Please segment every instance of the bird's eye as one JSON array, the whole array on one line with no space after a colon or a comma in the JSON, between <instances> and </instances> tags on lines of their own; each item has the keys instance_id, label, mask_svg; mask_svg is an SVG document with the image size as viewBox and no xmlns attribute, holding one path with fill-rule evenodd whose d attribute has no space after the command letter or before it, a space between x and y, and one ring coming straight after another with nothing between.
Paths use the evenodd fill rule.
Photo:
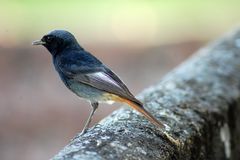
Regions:
<instances>
[{"instance_id":1,"label":"bird's eye","mask_svg":"<svg viewBox=\"0 0 240 160\"><path fill-rule=\"evenodd\" d=\"M48 36L47 38L46 36L46 39L47 43L51 43L53 39L53 38Z\"/></svg>"}]
</instances>

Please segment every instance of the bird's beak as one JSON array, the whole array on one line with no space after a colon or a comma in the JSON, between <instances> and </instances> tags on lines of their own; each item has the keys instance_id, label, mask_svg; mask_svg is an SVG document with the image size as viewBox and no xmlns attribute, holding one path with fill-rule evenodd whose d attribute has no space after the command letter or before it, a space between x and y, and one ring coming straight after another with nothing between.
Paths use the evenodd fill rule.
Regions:
<instances>
[{"instance_id":1,"label":"bird's beak","mask_svg":"<svg viewBox=\"0 0 240 160\"><path fill-rule=\"evenodd\" d=\"M33 45L43 45L47 43L41 40L35 40L37 41L33 41L32 44Z\"/></svg>"}]
</instances>

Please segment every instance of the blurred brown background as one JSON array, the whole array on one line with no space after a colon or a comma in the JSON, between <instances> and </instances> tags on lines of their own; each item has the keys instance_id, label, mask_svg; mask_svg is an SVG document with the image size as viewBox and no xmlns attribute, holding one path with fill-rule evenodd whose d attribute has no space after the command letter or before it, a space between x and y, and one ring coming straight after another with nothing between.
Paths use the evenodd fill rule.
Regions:
<instances>
[{"instance_id":1,"label":"blurred brown background","mask_svg":"<svg viewBox=\"0 0 240 160\"><path fill-rule=\"evenodd\" d=\"M49 1L45 0L39 1L23 0L3 1L0 6L0 125L0 159L38 160L49 159L61 149L75 134L81 130L90 110L89 104L76 96L67 89L60 80L51 63L51 57L45 48L31 46L32 41L38 39L51 30L56 29L66 29L72 32L84 48L91 52L114 70L122 79L135 95L145 88L158 82L162 76L184 60L200 47L238 24L240 19L239 1L190 1L186 0L180 1L112 1L108 0L104 1ZM101 105L94 118L93 124L97 122L120 106L115 104L111 105Z\"/></svg>"}]
</instances>

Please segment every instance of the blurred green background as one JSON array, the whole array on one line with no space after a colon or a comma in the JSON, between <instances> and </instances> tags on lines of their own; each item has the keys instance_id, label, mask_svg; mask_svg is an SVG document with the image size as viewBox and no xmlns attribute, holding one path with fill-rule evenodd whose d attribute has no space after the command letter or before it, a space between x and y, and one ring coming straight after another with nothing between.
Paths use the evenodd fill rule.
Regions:
<instances>
[{"instance_id":1,"label":"blurred green background","mask_svg":"<svg viewBox=\"0 0 240 160\"><path fill-rule=\"evenodd\" d=\"M61 149L75 134L81 130L90 110L89 104L83 101L66 89L53 69L50 56L44 47L31 47L31 41L41 38L45 34L54 29L66 29L73 33L84 48L91 52L114 70L123 80L135 95L145 88L158 82L163 75L180 63L200 47L231 29L238 26L240 21L240 1L234 0L214 0L210 1L184 0L180 1L174 0L167 1L159 0L120 0L86 1L76 0L66 1L54 0L50 1L46 0L37 1L29 0L0 0L0 7L0 133L0 159L38 160L49 159ZM116 109L120 105L101 105L94 118L94 124Z\"/></svg>"},{"instance_id":2,"label":"blurred green background","mask_svg":"<svg viewBox=\"0 0 240 160\"><path fill-rule=\"evenodd\" d=\"M0 34L2 38L0 43L13 46L9 42L16 44L23 44L32 39L32 37L41 35L49 30L59 28L64 28L70 30L81 37L81 41L85 43L93 42L108 43L119 43L140 42L136 45L156 45L163 43L182 41L185 39L202 39L207 40L216 36L228 29L230 25L238 23L240 16L239 12L240 1L236 0L215 0L209 1L205 0L201 1L195 0L169 0L171 1L155 0L150 1L148 0L126 0L118 1L114 0L94 1L84 1L78 0L64 1L54 0L50 1L46 0L37 1L29 0L1 0L0 11L1 9L1 30Z\"/></svg>"}]
</instances>

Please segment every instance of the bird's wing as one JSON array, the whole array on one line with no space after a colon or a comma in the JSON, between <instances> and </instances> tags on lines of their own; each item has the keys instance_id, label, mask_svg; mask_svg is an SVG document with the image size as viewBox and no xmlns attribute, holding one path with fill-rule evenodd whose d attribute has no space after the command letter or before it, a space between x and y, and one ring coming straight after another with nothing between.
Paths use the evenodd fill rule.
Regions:
<instances>
[{"instance_id":1,"label":"bird's wing","mask_svg":"<svg viewBox=\"0 0 240 160\"><path fill-rule=\"evenodd\" d=\"M109 77L118 83L118 86L119 84L121 88L124 89L125 93L126 91L128 95L129 94L133 96L126 86L115 73L108 68L106 67L104 67L104 74L108 75L108 77Z\"/></svg>"},{"instance_id":2,"label":"bird's wing","mask_svg":"<svg viewBox=\"0 0 240 160\"><path fill-rule=\"evenodd\" d=\"M93 73L98 71L102 71L103 65L98 59L91 55L87 52L83 51L72 51L67 53L66 53L59 56L55 59L54 64L57 68L58 68L66 75L70 76L80 74L84 74Z\"/></svg>"},{"instance_id":3,"label":"bird's wing","mask_svg":"<svg viewBox=\"0 0 240 160\"><path fill-rule=\"evenodd\" d=\"M74 79L77 81L88 85L103 91L117 95L130 100L135 101L135 100L134 96L130 93L126 86L121 82L117 81L110 75L105 72L99 71L101 72L97 72L85 74L79 74L74 76ZM125 88L123 87L121 86L125 86ZM115 74L114 76L116 76Z\"/></svg>"},{"instance_id":4,"label":"bird's wing","mask_svg":"<svg viewBox=\"0 0 240 160\"><path fill-rule=\"evenodd\" d=\"M115 73L114 73L107 67L94 57L92 56L87 58L76 53L77 54L73 53L72 52L73 56L64 57L64 59L61 59L61 63L57 65L62 73L66 76L79 82L79 83L83 83L103 91L117 95L130 100L132 101L139 102L136 99L130 92L126 86Z\"/></svg>"}]
</instances>

